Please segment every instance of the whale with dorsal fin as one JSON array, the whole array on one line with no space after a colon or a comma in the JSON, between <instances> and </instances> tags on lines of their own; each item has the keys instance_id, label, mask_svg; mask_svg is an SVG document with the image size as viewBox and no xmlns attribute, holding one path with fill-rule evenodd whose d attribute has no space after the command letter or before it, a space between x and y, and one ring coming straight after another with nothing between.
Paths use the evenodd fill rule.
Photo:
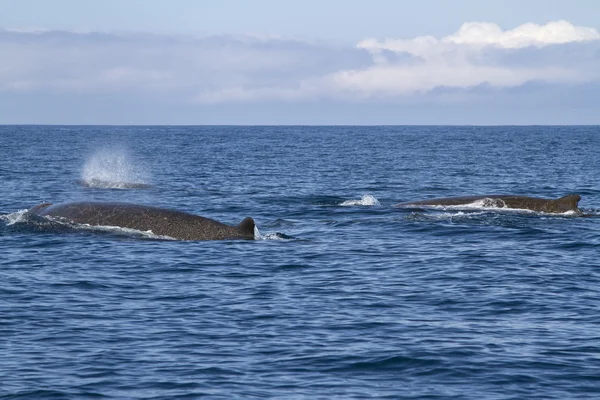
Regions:
<instances>
[{"instance_id":1,"label":"whale with dorsal fin","mask_svg":"<svg viewBox=\"0 0 600 400\"><path fill-rule=\"evenodd\" d=\"M79 202L57 204L43 203L32 208L28 213L43 216L58 217L70 222L95 226L113 226L133 229L146 232L150 230L153 234L181 240L215 240L238 239L255 239L255 221L248 216L238 226L230 226L208 218L184 212L151 206L123 203Z\"/></svg>"},{"instance_id":2,"label":"whale with dorsal fin","mask_svg":"<svg viewBox=\"0 0 600 400\"><path fill-rule=\"evenodd\" d=\"M409 208L413 207L430 206L457 206L468 205L481 201L483 207L500 208L521 209L547 213L563 213L571 211L581 213L577 205L581 199L580 195L576 194L570 194L557 199L549 199L511 195L495 195L471 196L439 198L400 203L395 205L397 207Z\"/></svg>"}]
</instances>

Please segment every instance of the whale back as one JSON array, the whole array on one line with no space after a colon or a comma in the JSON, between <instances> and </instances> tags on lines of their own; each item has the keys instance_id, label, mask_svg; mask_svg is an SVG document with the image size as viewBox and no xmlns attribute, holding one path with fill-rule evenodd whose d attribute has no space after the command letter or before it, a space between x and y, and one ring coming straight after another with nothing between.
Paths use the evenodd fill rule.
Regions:
<instances>
[{"instance_id":1,"label":"whale back","mask_svg":"<svg viewBox=\"0 0 600 400\"><path fill-rule=\"evenodd\" d=\"M556 213L562 213L570 211L579 211L578 206L579 201L581 200L581 196L577 194L570 194L549 202L546 207L545 212Z\"/></svg>"},{"instance_id":2,"label":"whale back","mask_svg":"<svg viewBox=\"0 0 600 400\"><path fill-rule=\"evenodd\" d=\"M578 194L571 194L557 199L549 199L511 195L495 195L455 197L431 199L418 201L401 203L395 206L400 207L423 206L455 206L472 204L477 201L484 201L484 206L498 208L522 209L550 213L562 213L570 211L579 211L578 204L581 198Z\"/></svg>"},{"instance_id":3,"label":"whale back","mask_svg":"<svg viewBox=\"0 0 600 400\"><path fill-rule=\"evenodd\" d=\"M175 239L186 240L213 240L236 239L254 239L254 221L250 218L246 218L239 226L230 226L211 219L179 211L150 206L121 203L109 203L79 202L53 205L42 205L34 207L31 212L47 216L59 217L75 223L97 226L114 226L138 230L146 232L151 231L154 235L167 236Z\"/></svg>"},{"instance_id":4,"label":"whale back","mask_svg":"<svg viewBox=\"0 0 600 400\"><path fill-rule=\"evenodd\" d=\"M498 196L498 198L504 202L505 207L519 209L524 209L548 213L562 213L570 211L579 211L578 204L581 198L578 194L570 194L557 199L548 199L520 196Z\"/></svg>"}]
</instances>

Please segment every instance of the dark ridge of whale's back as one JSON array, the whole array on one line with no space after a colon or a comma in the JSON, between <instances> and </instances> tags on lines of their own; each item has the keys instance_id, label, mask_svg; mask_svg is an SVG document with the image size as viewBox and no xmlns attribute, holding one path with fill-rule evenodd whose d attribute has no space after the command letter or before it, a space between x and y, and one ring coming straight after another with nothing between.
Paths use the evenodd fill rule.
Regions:
<instances>
[{"instance_id":1,"label":"dark ridge of whale's back","mask_svg":"<svg viewBox=\"0 0 600 400\"><path fill-rule=\"evenodd\" d=\"M60 217L75 223L97 226L114 226L144 231L150 231L154 234L182 240L213 240L236 239L254 239L254 220L249 217L245 219L237 226L230 226L208 218L184 212L151 206L123 203L76 202L52 205L46 203L32 208L31 213L47 216Z\"/></svg>"},{"instance_id":2,"label":"dark ridge of whale's back","mask_svg":"<svg viewBox=\"0 0 600 400\"><path fill-rule=\"evenodd\" d=\"M467 205L480 200L489 202L489 207L500 208L522 209L550 213L562 213L570 211L581 212L578 208L578 204L581 199L580 194L570 194L557 199L547 199L524 196L508 195L490 195L468 196L453 197L429 199L417 201L400 203L394 206L399 207L424 206L452 206Z\"/></svg>"}]
</instances>

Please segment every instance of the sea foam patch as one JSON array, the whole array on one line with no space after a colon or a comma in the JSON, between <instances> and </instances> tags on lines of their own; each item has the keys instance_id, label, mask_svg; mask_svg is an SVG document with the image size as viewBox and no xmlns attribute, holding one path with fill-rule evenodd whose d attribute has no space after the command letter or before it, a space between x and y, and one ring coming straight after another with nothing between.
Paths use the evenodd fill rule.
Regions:
<instances>
[{"instance_id":1,"label":"sea foam patch","mask_svg":"<svg viewBox=\"0 0 600 400\"><path fill-rule=\"evenodd\" d=\"M20 222L26 222L28 213L27 215L28 209L23 209L25 210L20 210L15 212L3 215L0 215L0 219L6 221L7 225L13 225Z\"/></svg>"},{"instance_id":2,"label":"sea foam patch","mask_svg":"<svg viewBox=\"0 0 600 400\"><path fill-rule=\"evenodd\" d=\"M379 206L380 202L373 196L369 194L365 194L367 195L363 195L361 199L355 200L346 200L339 205L343 206Z\"/></svg>"}]
</instances>

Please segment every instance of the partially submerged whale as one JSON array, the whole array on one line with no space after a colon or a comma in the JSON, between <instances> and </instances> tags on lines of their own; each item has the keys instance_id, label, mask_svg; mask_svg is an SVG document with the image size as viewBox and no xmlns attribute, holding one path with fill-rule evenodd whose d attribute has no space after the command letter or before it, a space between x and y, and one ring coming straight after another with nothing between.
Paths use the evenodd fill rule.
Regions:
<instances>
[{"instance_id":1,"label":"partially submerged whale","mask_svg":"<svg viewBox=\"0 0 600 400\"><path fill-rule=\"evenodd\" d=\"M522 196L508 195L496 195L474 196L440 198L409 202L396 204L395 206L407 208L425 206L455 206L470 205L477 202L482 207L519 209L530 210L538 212L553 213L563 213L571 211L582 213L578 208L578 203L581 199L580 195L576 194L570 194L557 199L548 199Z\"/></svg>"},{"instance_id":2,"label":"partially submerged whale","mask_svg":"<svg viewBox=\"0 0 600 400\"><path fill-rule=\"evenodd\" d=\"M44 203L32 208L28 213L44 216L58 217L71 222L96 226L113 226L133 229L146 232L150 230L153 234L183 240L214 240L237 239L255 239L255 221L248 216L238 226L230 226L211 219L179 211L150 206L122 203L82 202L55 204Z\"/></svg>"}]
</instances>

